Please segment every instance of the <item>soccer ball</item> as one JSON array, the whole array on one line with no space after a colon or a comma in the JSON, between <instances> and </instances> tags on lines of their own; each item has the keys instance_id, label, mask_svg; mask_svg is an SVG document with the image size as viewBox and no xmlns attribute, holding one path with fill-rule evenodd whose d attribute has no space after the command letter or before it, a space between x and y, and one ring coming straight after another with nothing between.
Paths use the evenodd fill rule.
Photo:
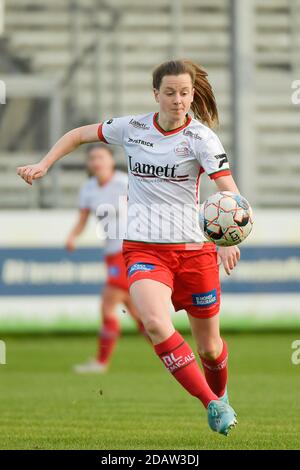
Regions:
<instances>
[{"instance_id":1,"label":"soccer ball","mask_svg":"<svg viewBox=\"0 0 300 470\"><path fill-rule=\"evenodd\" d=\"M200 226L206 238L212 242L219 246L232 246L240 243L247 238L252 229L253 223L253 213L251 207L246 199L241 195L227 191L223 191L215 193L211 196L201 205L199 217Z\"/></svg>"}]
</instances>

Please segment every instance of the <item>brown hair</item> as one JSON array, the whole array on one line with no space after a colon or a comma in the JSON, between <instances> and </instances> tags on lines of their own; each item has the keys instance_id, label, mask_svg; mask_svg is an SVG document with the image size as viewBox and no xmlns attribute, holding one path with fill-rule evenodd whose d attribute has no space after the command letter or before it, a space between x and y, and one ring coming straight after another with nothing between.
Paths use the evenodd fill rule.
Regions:
<instances>
[{"instance_id":1,"label":"brown hair","mask_svg":"<svg viewBox=\"0 0 300 470\"><path fill-rule=\"evenodd\" d=\"M165 62L155 68L152 75L153 79L153 88L159 90L163 77L167 75L178 75L187 73L190 75L195 92L194 93L194 102L190 105L196 119L198 119L205 123L211 128L219 122L218 116L218 112L215 97L211 86L207 78L207 72L200 66L187 59L177 60Z\"/></svg>"}]
</instances>

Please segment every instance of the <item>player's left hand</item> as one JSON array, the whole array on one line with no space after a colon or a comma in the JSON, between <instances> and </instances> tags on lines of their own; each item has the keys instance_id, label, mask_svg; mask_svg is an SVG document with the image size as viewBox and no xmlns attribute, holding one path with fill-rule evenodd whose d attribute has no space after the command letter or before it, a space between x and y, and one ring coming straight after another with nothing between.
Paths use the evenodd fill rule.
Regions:
<instances>
[{"instance_id":1,"label":"player's left hand","mask_svg":"<svg viewBox=\"0 0 300 470\"><path fill-rule=\"evenodd\" d=\"M218 264L222 263L227 274L230 275L232 270L234 269L240 259L240 251L238 247L236 246L231 246L229 247L219 247L218 252Z\"/></svg>"}]
</instances>

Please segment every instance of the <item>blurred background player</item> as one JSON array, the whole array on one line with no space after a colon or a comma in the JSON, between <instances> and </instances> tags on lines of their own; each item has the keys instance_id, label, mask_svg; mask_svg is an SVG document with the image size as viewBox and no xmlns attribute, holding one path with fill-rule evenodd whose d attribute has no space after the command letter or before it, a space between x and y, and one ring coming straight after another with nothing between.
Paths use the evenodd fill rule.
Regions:
<instances>
[{"instance_id":1,"label":"blurred background player","mask_svg":"<svg viewBox=\"0 0 300 470\"><path fill-rule=\"evenodd\" d=\"M127 207L124 203L127 197L128 178L126 174L115 169L115 164L112 151L107 145L99 143L89 146L87 153L87 169L90 177L81 188L79 199L79 217L66 242L66 248L70 251L76 250L75 242L87 225L90 213L96 214L97 210L102 204L104 209L111 205L113 215L116 214L116 228L126 225ZM98 347L96 358L90 360L85 363L73 366L76 373L101 373L106 371L110 362L116 344L120 334L120 324L116 310L120 303L124 304L128 312L136 322L138 329L145 334L143 325L139 319L137 310L129 296L126 270L122 254L122 239L107 238L104 249L105 261L107 269L107 277L106 284L102 293L102 300L100 310L102 326L99 336Z\"/></svg>"}]
</instances>

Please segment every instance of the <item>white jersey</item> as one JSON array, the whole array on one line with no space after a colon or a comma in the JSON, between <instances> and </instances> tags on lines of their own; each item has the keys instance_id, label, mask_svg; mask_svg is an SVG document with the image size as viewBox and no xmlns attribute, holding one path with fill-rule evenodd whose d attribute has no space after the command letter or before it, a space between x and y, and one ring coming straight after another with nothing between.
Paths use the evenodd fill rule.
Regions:
<instances>
[{"instance_id":1,"label":"white jersey","mask_svg":"<svg viewBox=\"0 0 300 470\"><path fill-rule=\"evenodd\" d=\"M82 186L79 197L79 209L87 209L96 214L101 223L101 227L104 232L106 241L104 250L106 255L114 254L122 250L122 233L119 232L120 228L124 232L122 228L126 227L127 221L127 198L128 178L125 172L115 171L111 179L105 185L99 185L98 181L96 177L92 177Z\"/></svg>"},{"instance_id":2,"label":"white jersey","mask_svg":"<svg viewBox=\"0 0 300 470\"><path fill-rule=\"evenodd\" d=\"M152 112L144 115L132 116L111 119L100 124L98 130L99 139L110 144L120 145L124 148L127 159L129 181L128 198L128 217L127 232L124 238L128 240L158 243L189 243L206 241L198 223L200 174L205 171L213 179L230 174L229 165L225 151L218 137L212 130L195 119L188 115L186 123L179 128L169 131L164 131L157 122L157 113Z\"/></svg>"}]
</instances>

